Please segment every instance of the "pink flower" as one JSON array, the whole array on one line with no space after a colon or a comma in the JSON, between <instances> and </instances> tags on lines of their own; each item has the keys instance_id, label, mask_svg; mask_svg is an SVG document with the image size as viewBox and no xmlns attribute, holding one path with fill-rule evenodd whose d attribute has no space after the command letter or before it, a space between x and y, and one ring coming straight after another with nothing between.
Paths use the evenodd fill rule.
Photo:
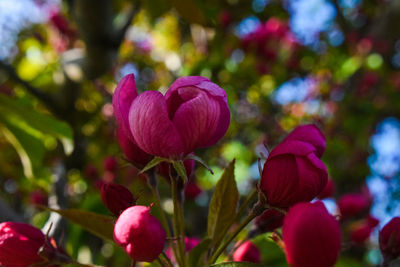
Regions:
<instances>
[{"instance_id":1,"label":"pink flower","mask_svg":"<svg viewBox=\"0 0 400 267\"><path fill-rule=\"evenodd\" d=\"M379 234L379 243L380 249L384 257L385 258L389 260L394 259L400 256L400 217L395 217L385 225L382 229Z\"/></svg>"},{"instance_id":2,"label":"pink flower","mask_svg":"<svg viewBox=\"0 0 400 267\"><path fill-rule=\"evenodd\" d=\"M118 163L115 157L113 156L106 156L103 161L103 165L105 170L110 172L113 173L117 170L118 166Z\"/></svg>"},{"instance_id":3,"label":"pink flower","mask_svg":"<svg viewBox=\"0 0 400 267\"><path fill-rule=\"evenodd\" d=\"M342 219L346 219L350 217L356 216L368 211L371 203L369 198L363 194L357 193L351 193L343 196L338 200L338 207L342 216Z\"/></svg>"},{"instance_id":4,"label":"pink flower","mask_svg":"<svg viewBox=\"0 0 400 267\"><path fill-rule=\"evenodd\" d=\"M114 228L114 239L117 244L122 247L131 258L135 261L139 261L150 262L154 261L163 250L166 238L166 234L157 218L156 218L150 214L150 208L143 206L134 206L125 210L119 217Z\"/></svg>"},{"instance_id":5,"label":"pink flower","mask_svg":"<svg viewBox=\"0 0 400 267\"><path fill-rule=\"evenodd\" d=\"M373 228L374 227L372 227L366 223L363 222L363 223L356 225L351 231L351 240L356 244L363 244L370 236L372 232Z\"/></svg>"},{"instance_id":6,"label":"pink flower","mask_svg":"<svg viewBox=\"0 0 400 267\"><path fill-rule=\"evenodd\" d=\"M185 240L185 248L186 252L188 252L190 251L202 241L199 238L195 237L185 237L184 242ZM175 255L174 255L172 247L168 247L165 252L165 253L167 256L171 261L174 265L176 262Z\"/></svg>"},{"instance_id":7,"label":"pink flower","mask_svg":"<svg viewBox=\"0 0 400 267\"><path fill-rule=\"evenodd\" d=\"M185 198L190 199L194 199L202 193L202 190L197 183L198 182L193 181L189 181L185 186L184 192Z\"/></svg>"},{"instance_id":8,"label":"pink flower","mask_svg":"<svg viewBox=\"0 0 400 267\"><path fill-rule=\"evenodd\" d=\"M339 225L333 216L329 214L322 202L319 201L314 203L301 203L297 204L290 209L284 220L282 233L285 246L286 257L289 264L294 267L330 267L334 266L339 254L341 246L341 234Z\"/></svg>"},{"instance_id":9,"label":"pink flower","mask_svg":"<svg viewBox=\"0 0 400 267\"><path fill-rule=\"evenodd\" d=\"M233 260L236 262L247 262L260 263L261 261L261 255L260 251L252 242L248 241L246 241L236 249L233 255Z\"/></svg>"},{"instance_id":10,"label":"pink flower","mask_svg":"<svg viewBox=\"0 0 400 267\"><path fill-rule=\"evenodd\" d=\"M118 84L113 96L113 106L114 112L118 125L117 136L122 150L125 155L129 161L139 168L143 168L151 159L152 157L141 149L138 146L134 139L130 130L129 121L129 116L128 116L131 105L133 101L138 95L136 89L135 78L133 73L122 78Z\"/></svg>"},{"instance_id":11,"label":"pink flower","mask_svg":"<svg viewBox=\"0 0 400 267\"><path fill-rule=\"evenodd\" d=\"M298 202L310 201L318 195L323 189L327 182L327 170L324 164L319 158L323 153L325 141L321 132L317 130L315 126L305 125L297 128L290 134L277 146L270 153L267 160L264 165L263 171L260 184L260 188L265 195L269 204L276 207L288 207Z\"/></svg>"},{"instance_id":12,"label":"pink flower","mask_svg":"<svg viewBox=\"0 0 400 267\"><path fill-rule=\"evenodd\" d=\"M230 114L226 94L223 89L206 78L198 76L190 76L177 79L167 91L165 96L156 91L147 91L137 96L133 75L131 74L121 80L114 95L113 102L115 113L118 123L122 125L122 130L129 140L135 144L142 150L148 154L168 158L181 158L198 148L212 146L224 135L228 128L230 120Z\"/></svg>"},{"instance_id":13,"label":"pink flower","mask_svg":"<svg viewBox=\"0 0 400 267\"><path fill-rule=\"evenodd\" d=\"M45 236L40 230L28 224L12 222L4 222L0 224L0 265L6 267L24 267L44 261L37 253L38 253L39 248L43 246L45 242Z\"/></svg>"},{"instance_id":14,"label":"pink flower","mask_svg":"<svg viewBox=\"0 0 400 267\"><path fill-rule=\"evenodd\" d=\"M118 216L126 209L136 204L136 200L132 194L128 189L121 185L108 183L104 183L101 187L101 198L105 206L114 214Z\"/></svg>"}]
</instances>

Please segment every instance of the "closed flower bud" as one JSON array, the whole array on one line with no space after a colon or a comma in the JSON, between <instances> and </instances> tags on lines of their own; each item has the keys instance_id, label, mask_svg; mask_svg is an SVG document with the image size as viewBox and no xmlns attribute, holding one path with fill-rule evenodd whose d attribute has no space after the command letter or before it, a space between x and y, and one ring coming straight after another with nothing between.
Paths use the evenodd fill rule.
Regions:
<instances>
[{"instance_id":1,"label":"closed flower bud","mask_svg":"<svg viewBox=\"0 0 400 267\"><path fill-rule=\"evenodd\" d=\"M371 203L369 198L363 194L357 193L350 193L352 194L347 194L341 197L338 201L338 207L340 211L343 220L344 219L360 215L368 211Z\"/></svg>"},{"instance_id":2,"label":"closed flower bud","mask_svg":"<svg viewBox=\"0 0 400 267\"><path fill-rule=\"evenodd\" d=\"M151 155L168 158L181 158L198 148L212 146L224 135L228 128L230 120L230 112L228 107L226 94L223 89L206 78L197 76L182 77L175 81L167 91L165 96L156 91L147 91L137 96L133 75L122 79L114 93L113 102L116 117L119 124L124 124L123 129L128 138L144 151Z\"/></svg>"},{"instance_id":3,"label":"closed flower bud","mask_svg":"<svg viewBox=\"0 0 400 267\"><path fill-rule=\"evenodd\" d=\"M185 237L184 242L185 240L185 248L186 252L188 252L190 251L200 243L202 241L198 238L194 237ZM176 263L175 255L174 255L172 247L168 247L165 252L165 253L169 259L170 259L173 264L177 264Z\"/></svg>"},{"instance_id":4,"label":"closed flower bud","mask_svg":"<svg viewBox=\"0 0 400 267\"><path fill-rule=\"evenodd\" d=\"M24 267L44 261L38 254L38 250L45 244L45 236L40 230L28 224L12 222L4 222L0 224L0 265L4 267Z\"/></svg>"},{"instance_id":5,"label":"closed flower bud","mask_svg":"<svg viewBox=\"0 0 400 267\"><path fill-rule=\"evenodd\" d=\"M185 186L184 190L184 194L186 199L194 199L202 193L202 190L197 183L198 182L193 181L189 181Z\"/></svg>"},{"instance_id":6,"label":"closed flower bud","mask_svg":"<svg viewBox=\"0 0 400 267\"><path fill-rule=\"evenodd\" d=\"M104 158L103 162L104 170L110 172L114 173L117 169L118 167L118 163L115 157L113 156L108 156Z\"/></svg>"},{"instance_id":7,"label":"closed flower bud","mask_svg":"<svg viewBox=\"0 0 400 267\"><path fill-rule=\"evenodd\" d=\"M150 208L143 206L134 206L125 210L119 217L114 228L114 239L117 244L122 247L131 258L135 261L153 262L163 250L166 238L166 234L161 224L158 219L150 214Z\"/></svg>"},{"instance_id":8,"label":"closed flower bud","mask_svg":"<svg viewBox=\"0 0 400 267\"><path fill-rule=\"evenodd\" d=\"M248 241L246 241L241 245L237 248L233 254L233 260L236 262L247 262L260 263L261 261L261 255L260 251L252 242Z\"/></svg>"},{"instance_id":9,"label":"closed flower bud","mask_svg":"<svg viewBox=\"0 0 400 267\"><path fill-rule=\"evenodd\" d=\"M267 199L268 204L275 207L288 207L299 202L306 202L310 201L320 193L326 185L327 181L327 170L324 164L317 155L317 150L316 146L321 142L319 134L315 134L316 130L312 127L306 127L301 130L301 135L290 135L281 143L273 149L269 155L267 160L264 165L260 184L260 188L265 195ZM307 139L304 137L306 129L311 129L310 134L320 141L313 143L313 139Z\"/></svg>"},{"instance_id":10,"label":"closed flower bud","mask_svg":"<svg viewBox=\"0 0 400 267\"><path fill-rule=\"evenodd\" d=\"M121 214L121 212L130 207L135 205L136 201L132 194L128 189L121 185L108 183L104 183L101 188L101 198L104 204L111 212L117 216Z\"/></svg>"},{"instance_id":11,"label":"closed flower bud","mask_svg":"<svg viewBox=\"0 0 400 267\"><path fill-rule=\"evenodd\" d=\"M384 258L386 261L390 261L400 256L400 217L395 217L385 225L382 229L379 234L379 246Z\"/></svg>"},{"instance_id":12,"label":"closed flower bud","mask_svg":"<svg viewBox=\"0 0 400 267\"><path fill-rule=\"evenodd\" d=\"M373 229L374 228L367 224L369 223L361 222L363 223L358 224L352 229L351 230L351 239L353 243L358 244L363 244L369 238L371 234Z\"/></svg>"},{"instance_id":13,"label":"closed flower bud","mask_svg":"<svg viewBox=\"0 0 400 267\"><path fill-rule=\"evenodd\" d=\"M329 214L323 203L319 201L314 203L301 203L297 204L291 208L285 217L282 231L285 247L286 257L289 264L294 267L330 267L334 266L339 254L341 246L341 237L340 226L333 216Z\"/></svg>"}]
</instances>

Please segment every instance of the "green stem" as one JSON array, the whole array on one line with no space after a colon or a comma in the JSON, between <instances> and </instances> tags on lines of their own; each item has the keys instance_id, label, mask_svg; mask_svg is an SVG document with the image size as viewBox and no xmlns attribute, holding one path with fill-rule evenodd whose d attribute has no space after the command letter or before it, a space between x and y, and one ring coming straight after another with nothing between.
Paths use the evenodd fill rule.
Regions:
<instances>
[{"instance_id":1,"label":"green stem","mask_svg":"<svg viewBox=\"0 0 400 267\"><path fill-rule=\"evenodd\" d=\"M249 204L257 198L257 194L258 194L257 188L254 188L252 192L248 196L239 209L236 215L234 222L240 221L239 220L248 207Z\"/></svg>"},{"instance_id":2,"label":"green stem","mask_svg":"<svg viewBox=\"0 0 400 267\"><path fill-rule=\"evenodd\" d=\"M171 231L168 222L168 220L163 209L162 209L160 196L159 194L157 182L157 177L156 179L154 170L152 170L148 172L148 184L150 188L151 189L155 204L159 210L161 218L161 222L167 234L167 237L171 237Z\"/></svg>"},{"instance_id":3,"label":"green stem","mask_svg":"<svg viewBox=\"0 0 400 267\"><path fill-rule=\"evenodd\" d=\"M254 218L258 216L262 213L264 209L264 205L258 202L257 202L250 213L245 219L235 230L225 241L222 245L218 247L218 248L211 256L208 262L208 266L214 263L223 252L224 252L226 248L237 235L251 222Z\"/></svg>"},{"instance_id":4,"label":"green stem","mask_svg":"<svg viewBox=\"0 0 400 267\"><path fill-rule=\"evenodd\" d=\"M172 196L174 208L173 220L174 230L175 234L177 238L178 253L176 255L178 262L180 262L179 266L183 266L184 267L186 266L185 247L184 238L185 234L184 233L184 224L182 202L180 199L178 194L180 194L178 187L177 181L175 180L176 178L171 175L170 175L172 191Z\"/></svg>"},{"instance_id":5,"label":"green stem","mask_svg":"<svg viewBox=\"0 0 400 267\"><path fill-rule=\"evenodd\" d=\"M173 267L173 265L169 258L167 256L163 251L159 256L158 259L163 263L162 265L164 266Z\"/></svg>"}]
</instances>

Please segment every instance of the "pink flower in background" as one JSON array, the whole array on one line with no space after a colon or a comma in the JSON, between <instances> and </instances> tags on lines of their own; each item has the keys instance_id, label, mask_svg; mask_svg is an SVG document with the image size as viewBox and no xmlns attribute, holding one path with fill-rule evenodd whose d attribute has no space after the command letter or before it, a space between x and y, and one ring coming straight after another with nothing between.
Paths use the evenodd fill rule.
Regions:
<instances>
[{"instance_id":1,"label":"pink flower in background","mask_svg":"<svg viewBox=\"0 0 400 267\"><path fill-rule=\"evenodd\" d=\"M288 207L298 202L309 201L316 197L326 186L328 174L324 164L319 158L325 150L325 139L321 132L313 125L298 126L291 134L290 134L277 146L270 153L267 160L264 165L263 171L260 184L260 188L265 195L269 204L276 207Z\"/></svg>"},{"instance_id":2,"label":"pink flower in background","mask_svg":"<svg viewBox=\"0 0 400 267\"><path fill-rule=\"evenodd\" d=\"M156 259L163 250L166 238L166 234L161 224L156 217L152 216L148 207L142 206L134 206L125 210L119 217L114 228L114 239L117 244L122 247L131 258L135 261L151 262Z\"/></svg>"},{"instance_id":3,"label":"pink flower in background","mask_svg":"<svg viewBox=\"0 0 400 267\"><path fill-rule=\"evenodd\" d=\"M40 247L42 247L45 243L45 236L40 230L28 224L12 222L4 222L0 224L0 265L6 267L24 267L44 261L37 253Z\"/></svg>"},{"instance_id":4,"label":"pink flower in background","mask_svg":"<svg viewBox=\"0 0 400 267\"><path fill-rule=\"evenodd\" d=\"M301 203L297 204L291 208L285 217L282 231L285 247L286 257L289 264L294 267L330 267L334 266L339 254L341 247L341 234L339 224L333 216L329 214L322 202L319 201L314 203Z\"/></svg>"},{"instance_id":5,"label":"pink flower in background","mask_svg":"<svg viewBox=\"0 0 400 267\"><path fill-rule=\"evenodd\" d=\"M247 262L260 263L261 261L261 255L260 251L257 246L255 246L252 242L248 241L246 241L241 245L237 248L233 254L233 260L236 262Z\"/></svg>"},{"instance_id":6,"label":"pink flower in background","mask_svg":"<svg viewBox=\"0 0 400 267\"><path fill-rule=\"evenodd\" d=\"M199 244L201 240L199 238L193 237L185 237L184 242L185 240L185 248L186 252L188 252L192 250L193 248ZM168 247L165 252L165 253L169 259L170 259L173 264L177 264L176 263L175 255L174 255L172 247Z\"/></svg>"},{"instance_id":7,"label":"pink flower in background","mask_svg":"<svg viewBox=\"0 0 400 267\"><path fill-rule=\"evenodd\" d=\"M340 211L343 220L344 219L348 219L346 218L357 216L368 211L370 207L371 203L370 199L364 194L360 193L352 193L344 195L338 200L338 207Z\"/></svg>"}]
</instances>

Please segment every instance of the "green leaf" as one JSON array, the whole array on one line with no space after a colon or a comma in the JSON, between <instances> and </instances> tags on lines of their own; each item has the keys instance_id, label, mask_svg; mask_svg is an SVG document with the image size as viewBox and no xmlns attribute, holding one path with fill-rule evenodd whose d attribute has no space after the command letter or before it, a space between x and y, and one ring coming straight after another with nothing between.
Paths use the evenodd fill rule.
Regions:
<instances>
[{"instance_id":1,"label":"green leaf","mask_svg":"<svg viewBox=\"0 0 400 267\"><path fill-rule=\"evenodd\" d=\"M216 185L215 190L211 198L208 216L208 228L207 232L209 237L213 240L213 244L219 244L225 235L232 223L235 218L239 195L236 183L234 176L234 170L235 160L233 160L224 171L220 179Z\"/></svg>"},{"instance_id":2,"label":"green leaf","mask_svg":"<svg viewBox=\"0 0 400 267\"><path fill-rule=\"evenodd\" d=\"M159 157L155 157L139 172L142 173L143 173L158 165L160 163L165 161L169 161L167 159Z\"/></svg>"},{"instance_id":3,"label":"green leaf","mask_svg":"<svg viewBox=\"0 0 400 267\"><path fill-rule=\"evenodd\" d=\"M113 241L113 234L115 219L112 217L103 215L88 211L76 209L65 209L59 210L48 208L51 211L55 212L59 214L70 221L79 225L86 230L99 237L104 239Z\"/></svg>"},{"instance_id":4,"label":"green leaf","mask_svg":"<svg viewBox=\"0 0 400 267\"><path fill-rule=\"evenodd\" d=\"M65 153L68 154L72 153L73 149L73 134L72 130L68 124L57 119L49 115L41 113L29 107L24 106L16 100L11 98L4 95L0 95L0 116L15 116L15 119L18 119L20 125L28 126L28 128L32 128L45 134L50 135L60 140L63 145Z\"/></svg>"},{"instance_id":5,"label":"green leaf","mask_svg":"<svg viewBox=\"0 0 400 267\"><path fill-rule=\"evenodd\" d=\"M195 161L200 163L202 165L213 175L214 173L210 167L199 157L195 155L190 155L190 154L186 156L186 159L190 159L195 160Z\"/></svg>"},{"instance_id":6,"label":"green leaf","mask_svg":"<svg viewBox=\"0 0 400 267\"><path fill-rule=\"evenodd\" d=\"M182 18L190 23L194 23L199 24L204 26L208 25L205 17L202 11L198 5L194 0L170 0L171 5L174 7Z\"/></svg>"},{"instance_id":7,"label":"green leaf","mask_svg":"<svg viewBox=\"0 0 400 267\"><path fill-rule=\"evenodd\" d=\"M190 251L188 255L189 266L194 267L199 267L204 266L205 262L204 256L205 256L212 242L211 238L206 238L203 240L191 250Z\"/></svg>"},{"instance_id":8,"label":"green leaf","mask_svg":"<svg viewBox=\"0 0 400 267\"><path fill-rule=\"evenodd\" d=\"M179 176L183 179L184 183L187 183L188 179L186 172L185 165L184 167L183 161L179 160L180 161L173 161L172 163L174 168Z\"/></svg>"},{"instance_id":9,"label":"green leaf","mask_svg":"<svg viewBox=\"0 0 400 267\"><path fill-rule=\"evenodd\" d=\"M259 264L248 262L223 262L225 263L220 263L212 265L210 266L221 267L267 267L263 264Z\"/></svg>"}]
</instances>

